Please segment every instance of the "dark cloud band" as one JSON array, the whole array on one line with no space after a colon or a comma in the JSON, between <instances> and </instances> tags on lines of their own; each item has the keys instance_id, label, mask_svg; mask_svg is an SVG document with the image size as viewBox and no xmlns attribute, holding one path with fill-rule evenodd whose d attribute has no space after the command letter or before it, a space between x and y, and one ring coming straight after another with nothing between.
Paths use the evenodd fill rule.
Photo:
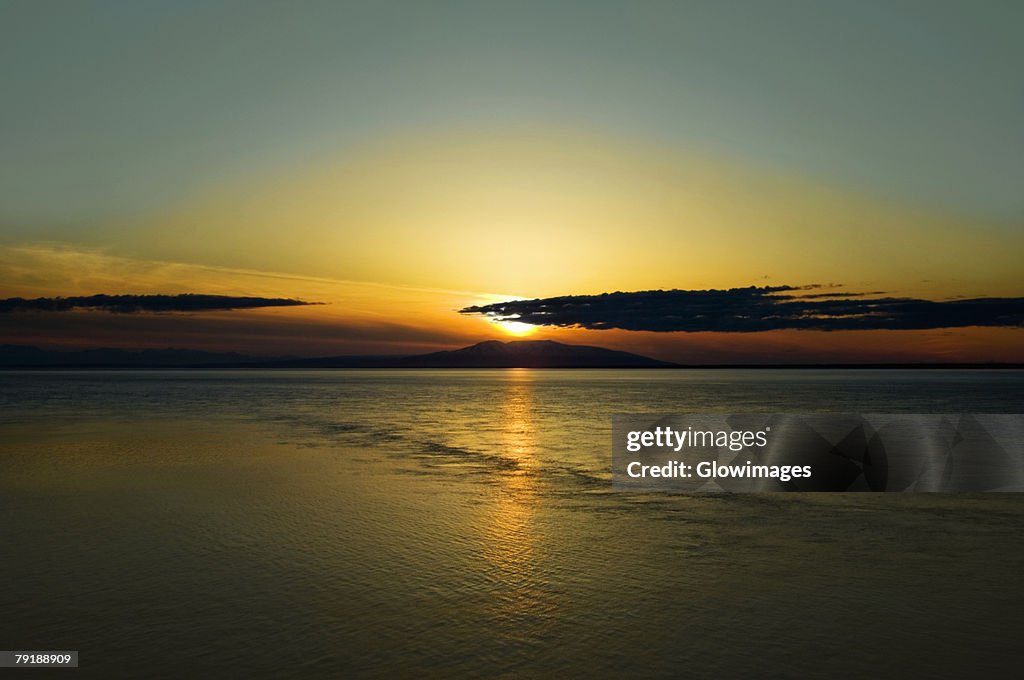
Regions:
<instances>
[{"instance_id":1,"label":"dark cloud band","mask_svg":"<svg viewBox=\"0 0 1024 680\"><path fill-rule=\"evenodd\" d=\"M120 313L159 312L193 312L295 306L318 304L293 299L192 294L172 295L99 295L88 296L25 299L16 297L0 300L0 313L37 311L60 312L80 309L101 310Z\"/></svg>"},{"instance_id":2,"label":"dark cloud band","mask_svg":"<svg viewBox=\"0 0 1024 680\"><path fill-rule=\"evenodd\" d=\"M512 301L464 308L460 313L484 315L499 320L513 320L533 325L666 332L752 332L785 329L826 330L926 329L977 326L1024 327L1024 298L986 298L943 301L889 297L863 297L880 293L799 293L816 287L775 286L738 288L723 290L659 290Z\"/></svg>"}]
</instances>

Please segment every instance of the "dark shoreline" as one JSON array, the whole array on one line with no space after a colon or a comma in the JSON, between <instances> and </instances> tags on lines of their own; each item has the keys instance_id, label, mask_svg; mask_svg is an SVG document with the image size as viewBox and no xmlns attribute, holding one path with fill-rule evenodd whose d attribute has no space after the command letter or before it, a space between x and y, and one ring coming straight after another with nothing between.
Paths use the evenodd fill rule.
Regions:
<instances>
[{"instance_id":1,"label":"dark shoreline","mask_svg":"<svg viewBox=\"0 0 1024 680\"><path fill-rule=\"evenodd\" d=\"M15 345L0 345L0 370L53 369L89 370L128 369L146 370L169 369L443 369L507 369L511 368L568 369L770 369L820 370L824 369L901 370L913 369L1016 370L1024 368L1024 362L896 362L844 363L840 362L790 363L714 363L680 364L622 351L584 345L573 345L549 341L513 341L505 342L490 340L463 348L415 355L341 355L310 357L280 356L249 356L235 352L214 352L175 348L132 350L108 348L62 351Z\"/></svg>"},{"instance_id":2,"label":"dark shoreline","mask_svg":"<svg viewBox=\"0 0 1024 680\"><path fill-rule=\"evenodd\" d=\"M105 371L145 370L349 370L501 370L520 369L553 370L706 370L712 369L727 370L1011 370L1024 370L1024 363L955 363L865 364L710 364L655 366L512 366L409 366L382 364L377 365L341 364L305 364L283 365L280 361L263 364L181 365L86 364L15 365L0 366L0 371L39 371L86 370Z\"/></svg>"}]
</instances>

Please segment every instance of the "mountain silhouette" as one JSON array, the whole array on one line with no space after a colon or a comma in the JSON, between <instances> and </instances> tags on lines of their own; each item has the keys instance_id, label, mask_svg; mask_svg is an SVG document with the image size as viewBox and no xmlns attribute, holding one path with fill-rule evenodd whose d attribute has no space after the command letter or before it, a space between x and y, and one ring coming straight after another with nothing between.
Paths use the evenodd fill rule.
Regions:
<instances>
[{"instance_id":1,"label":"mountain silhouette","mask_svg":"<svg viewBox=\"0 0 1024 680\"><path fill-rule=\"evenodd\" d=\"M626 352L591 346L565 344L553 341L516 341L504 342L493 340L483 342L461 349L414 356L398 360L397 366L443 368L543 368L668 367L674 364Z\"/></svg>"}]
</instances>

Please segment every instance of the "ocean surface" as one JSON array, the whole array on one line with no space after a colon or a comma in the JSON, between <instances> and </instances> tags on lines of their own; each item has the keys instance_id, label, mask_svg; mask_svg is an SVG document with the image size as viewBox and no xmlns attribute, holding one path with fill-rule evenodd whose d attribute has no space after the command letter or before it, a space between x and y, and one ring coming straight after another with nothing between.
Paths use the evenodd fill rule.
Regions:
<instances>
[{"instance_id":1,"label":"ocean surface","mask_svg":"<svg viewBox=\"0 0 1024 680\"><path fill-rule=\"evenodd\" d=\"M611 491L610 438L612 413L779 412L1024 413L1024 371L861 370L514 370L122 371L0 372L0 650L79 650L79 670L21 671L34 677L458 678L891 677L1018 677L1024 633L1024 495L839 494L631 495Z\"/></svg>"}]
</instances>

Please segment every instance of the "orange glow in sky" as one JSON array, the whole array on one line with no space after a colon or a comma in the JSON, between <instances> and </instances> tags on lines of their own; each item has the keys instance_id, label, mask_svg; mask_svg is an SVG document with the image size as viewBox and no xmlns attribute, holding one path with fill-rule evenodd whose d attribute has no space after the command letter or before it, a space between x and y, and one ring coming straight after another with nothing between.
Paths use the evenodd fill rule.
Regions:
<instances>
[{"instance_id":1,"label":"orange glow in sky","mask_svg":"<svg viewBox=\"0 0 1024 680\"><path fill-rule=\"evenodd\" d=\"M1019 65L1024 58L1019 2L981 10L968 3L929 14L927 32L915 7L887 7L883 23L870 3L815 3L815 9L781 3L517 3L324 3L300 12L289 3L249 2L241 15L233 3L133 3L131 12L71 2L61 8L17 2L8 10L0 149L0 298L184 293L302 299L318 306L191 313L30 312L0 313L0 345L202 348L274 355L404 354L451 349L490 339L549 339L612 347L686 362L1024 360L1024 341L1011 313L1000 327L873 332L662 332L539 327L460 314L458 310L521 297L531 299L623 292L821 285L833 291L930 300L1024 296L1024 207Z\"/></svg>"}]
</instances>

